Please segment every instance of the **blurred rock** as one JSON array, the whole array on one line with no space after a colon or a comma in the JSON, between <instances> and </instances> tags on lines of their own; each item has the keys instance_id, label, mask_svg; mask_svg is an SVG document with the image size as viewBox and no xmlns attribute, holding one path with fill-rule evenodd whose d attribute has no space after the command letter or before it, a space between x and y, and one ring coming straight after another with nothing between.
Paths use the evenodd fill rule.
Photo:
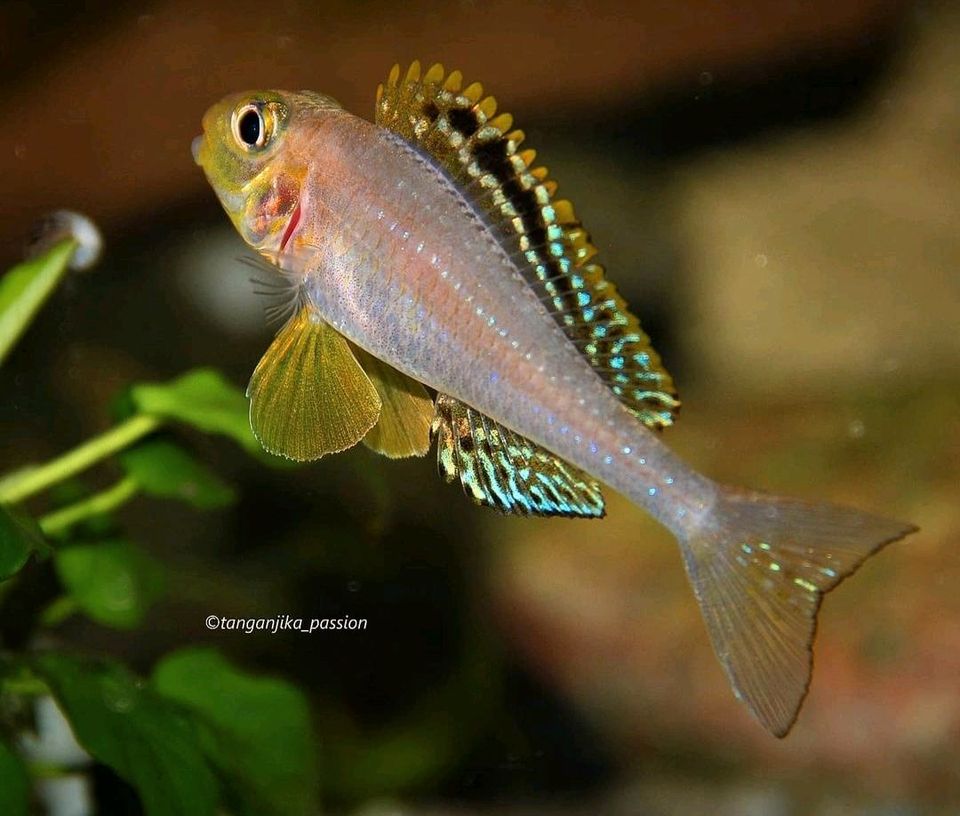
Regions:
<instances>
[{"instance_id":1,"label":"blurred rock","mask_svg":"<svg viewBox=\"0 0 960 816\"><path fill-rule=\"evenodd\" d=\"M913 45L905 50L899 72L856 120L830 128L785 135L767 145L711 155L691 163L682 175L679 203L691 301L686 335L687 358L699 362L699 373L717 383L729 397L742 388L795 390L807 386L828 390L847 379L879 379L893 372L898 379L937 378L960 365L960 164L956 159L960 133L960 48L960 12L947 6L915 18Z\"/></svg>"}]
</instances>

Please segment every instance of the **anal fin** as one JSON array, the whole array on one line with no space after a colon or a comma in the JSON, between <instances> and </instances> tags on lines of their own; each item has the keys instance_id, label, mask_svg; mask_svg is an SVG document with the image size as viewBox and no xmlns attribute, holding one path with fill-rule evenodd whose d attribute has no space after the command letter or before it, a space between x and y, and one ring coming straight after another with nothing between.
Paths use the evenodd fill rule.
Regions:
<instances>
[{"instance_id":1,"label":"anal fin","mask_svg":"<svg viewBox=\"0 0 960 816\"><path fill-rule=\"evenodd\" d=\"M459 480L466 494L478 504L488 506L509 514L598 518L604 515L604 503L598 483L573 466L452 397L439 394L436 401L437 416L433 427L438 438L438 466L447 483Z\"/></svg>"},{"instance_id":2,"label":"anal fin","mask_svg":"<svg viewBox=\"0 0 960 816\"><path fill-rule=\"evenodd\" d=\"M356 360L346 339L315 315L309 307L303 306L281 329L254 371L247 390L250 401L250 421L254 433L266 451L297 461L310 461L351 447L362 439L378 420L381 410L381 401L377 390Z\"/></svg>"}]
</instances>

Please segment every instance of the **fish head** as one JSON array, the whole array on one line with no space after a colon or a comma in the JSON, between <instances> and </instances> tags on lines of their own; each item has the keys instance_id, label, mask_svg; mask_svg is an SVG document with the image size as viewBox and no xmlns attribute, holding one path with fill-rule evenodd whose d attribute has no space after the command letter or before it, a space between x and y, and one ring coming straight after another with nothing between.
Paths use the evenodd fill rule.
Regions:
<instances>
[{"instance_id":1,"label":"fish head","mask_svg":"<svg viewBox=\"0 0 960 816\"><path fill-rule=\"evenodd\" d=\"M203 117L203 133L193 140L192 151L195 162L203 169L207 179L237 229L248 244L275 263L299 221L301 192L307 174L310 134L316 130L325 113L342 110L334 100L313 92L252 91L229 95L211 107Z\"/></svg>"}]
</instances>

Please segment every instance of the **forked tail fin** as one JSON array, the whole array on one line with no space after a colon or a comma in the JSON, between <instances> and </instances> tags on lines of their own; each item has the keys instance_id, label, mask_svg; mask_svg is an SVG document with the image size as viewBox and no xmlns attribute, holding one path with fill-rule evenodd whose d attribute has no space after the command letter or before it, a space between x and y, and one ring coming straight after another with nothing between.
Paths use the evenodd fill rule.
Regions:
<instances>
[{"instance_id":1,"label":"forked tail fin","mask_svg":"<svg viewBox=\"0 0 960 816\"><path fill-rule=\"evenodd\" d=\"M793 725L809 685L816 620L822 597L881 547L918 529L913 526L842 507L724 489L702 528L681 543L687 572L704 616L712 643L736 694L766 728L779 738L785 736Z\"/></svg>"}]
</instances>

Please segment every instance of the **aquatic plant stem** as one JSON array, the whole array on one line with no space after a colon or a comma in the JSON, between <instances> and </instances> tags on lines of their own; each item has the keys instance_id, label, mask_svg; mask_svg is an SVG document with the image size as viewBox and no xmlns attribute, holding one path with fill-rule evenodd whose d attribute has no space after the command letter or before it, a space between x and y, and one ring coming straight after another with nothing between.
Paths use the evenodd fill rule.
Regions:
<instances>
[{"instance_id":1,"label":"aquatic plant stem","mask_svg":"<svg viewBox=\"0 0 960 816\"><path fill-rule=\"evenodd\" d=\"M125 448L137 440L157 429L163 423L162 419L148 415L140 414L131 418L52 461L0 482L0 503L9 504L16 503L84 470L94 464Z\"/></svg>"},{"instance_id":2,"label":"aquatic plant stem","mask_svg":"<svg viewBox=\"0 0 960 816\"><path fill-rule=\"evenodd\" d=\"M139 491L139 484L131 477L125 477L108 489L42 517L39 521L40 530L47 536L56 536L65 531L75 524L90 517L111 511L122 505Z\"/></svg>"},{"instance_id":3,"label":"aquatic plant stem","mask_svg":"<svg viewBox=\"0 0 960 816\"><path fill-rule=\"evenodd\" d=\"M58 625L68 618L79 611L80 607L78 602L74 596L68 594L64 594L57 597L41 612L40 619L41 624L45 627L53 627Z\"/></svg>"},{"instance_id":4,"label":"aquatic plant stem","mask_svg":"<svg viewBox=\"0 0 960 816\"><path fill-rule=\"evenodd\" d=\"M24 672L16 676L9 676L0 681L0 692L7 694L11 694L21 696L43 696L50 693L49 687L42 679L31 673Z\"/></svg>"}]
</instances>

